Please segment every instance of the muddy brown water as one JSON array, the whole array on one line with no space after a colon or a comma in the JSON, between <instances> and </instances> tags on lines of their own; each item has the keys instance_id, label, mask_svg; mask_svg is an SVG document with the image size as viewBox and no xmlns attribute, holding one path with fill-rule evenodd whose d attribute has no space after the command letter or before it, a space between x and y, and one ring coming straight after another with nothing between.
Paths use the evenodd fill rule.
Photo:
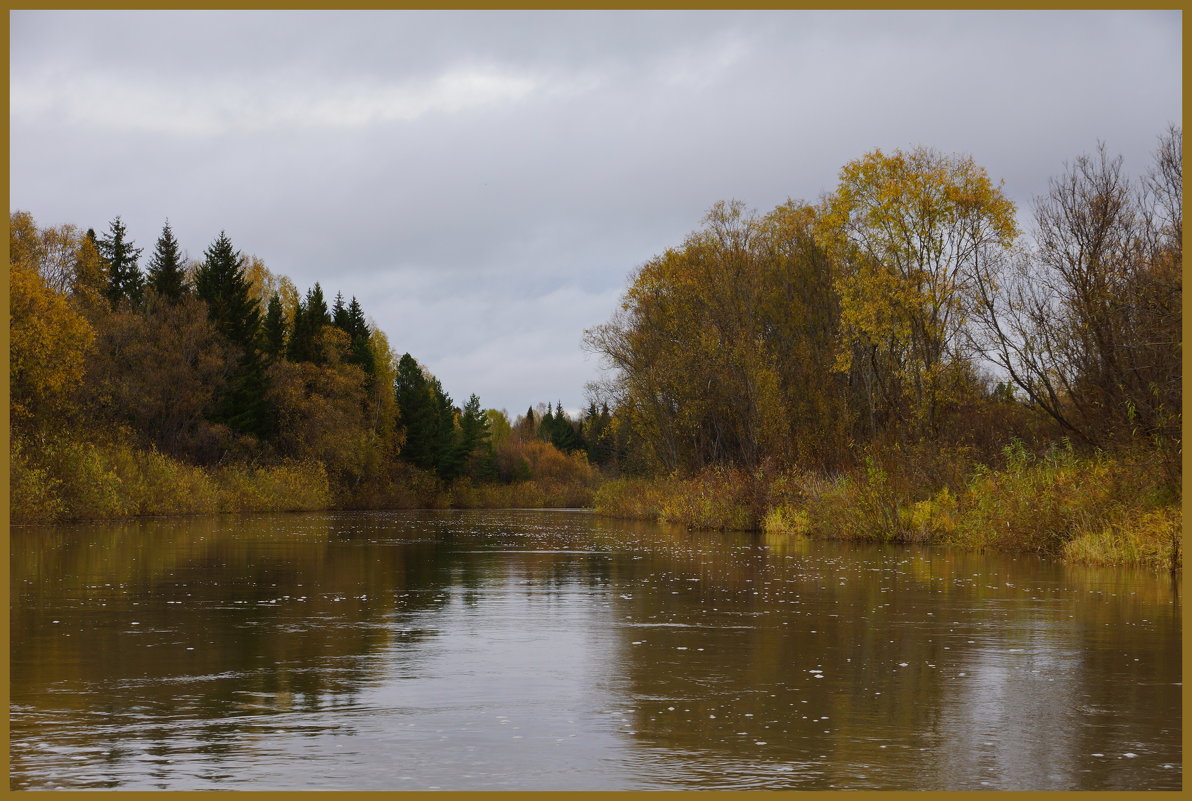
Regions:
<instances>
[{"instance_id":1,"label":"muddy brown water","mask_svg":"<svg viewBox=\"0 0 1192 801\"><path fill-rule=\"evenodd\" d=\"M10 785L15 789L289 789L403 790L546 789L1179 789L1181 785L1181 619L1177 586L1168 575L1132 570L1079 568L1033 557L908 547L769 540L760 534L703 533L570 511L505 510L235 516L11 529Z\"/></svg>"}]
</instances>

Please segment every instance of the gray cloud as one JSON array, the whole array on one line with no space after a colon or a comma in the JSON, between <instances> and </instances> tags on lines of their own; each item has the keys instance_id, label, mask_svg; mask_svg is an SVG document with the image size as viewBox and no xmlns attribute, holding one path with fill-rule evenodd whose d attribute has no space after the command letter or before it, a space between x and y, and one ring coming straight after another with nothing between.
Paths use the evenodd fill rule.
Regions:
<instances>
[{"instance_id":1,"label":"gray cloud","mask_svg":"<svg viewBox=\"0 0 1192 801\"><path fill-rule=\"evenodd\" d=\"M101 229L118 213L148 251L166 216L193 257L221 231L298 284L357 296L399 352L410 351L434 371L457 400L475 391L486 405L518 410L548 398L576 408L597 368L578 349L583 329L608 319L631 269L682 238L717 199L737 198L763 211L791 196L811 200L831 189L842 164L873 149L923 145L972 154L1025 210L1065 161L1103 141L1140 171L1161 129L1182 117L1179 12L751 12L343 12L13 12L11 19L11 202L46 224L69 222Z\"/></svg>"}]
</instances>

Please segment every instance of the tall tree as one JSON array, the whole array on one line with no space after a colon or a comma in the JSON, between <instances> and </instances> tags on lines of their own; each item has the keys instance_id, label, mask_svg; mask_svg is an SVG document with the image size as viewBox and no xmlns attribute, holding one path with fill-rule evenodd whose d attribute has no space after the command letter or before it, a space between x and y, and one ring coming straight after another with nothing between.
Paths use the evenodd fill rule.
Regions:
<instances>
[{"instance_id":1,"label":"tall tree","mask_svg":"<svg viewBox=\"0 0 1192 801\"><path fill-rule=\"evenodd\" d=\"M331 323L351 335L350 324L347 307L344 302L342 292L337 292L331 311Z\"/></svg>"},{"instance_id":2,"label":"tall tree","mask_svg":"<svg viewBox=\"0 0 1192 801\"><path fill-rule=\"evenodd\" d=\"M291 361L321 363L325 362L324 355L318 345L322 329L332 322L320 285L316 282L314 286L308 290L304 300L297 307L288 349L288 356Z\"/></svg>"},{"instance_id":3,"label":"tall tree","mask_svg":"<svg viewBox=\"0 0 1192 801\"><path fill-rule=\"evenodd\" d=\"M405 430L405 442L400 454L403 459L423 469L433 469L437 463L436 445L439 416L434 393L422 368L408 352L399 359L394 384L394 390L400 419Z\"/></svg>"},{"instance_id":4,"label":"tall tree","mask_svg":"<svg viewBox=\"0 0 1192 801\"><path fill-rule=\"evenodd\" d=\"M258 339L261 319L260 306L250 293L250 288L243 269L244 259L235 249L223 231L204 253L205 258L196 271L195 282L196 295L207 304L209 316L219 332L240 352L236 366L217 405L215 419L238 431L263 437L269 426L269 413L265 398L265 376Z\"/></svg>"},{"instance_id":5,"label":"tall tree","mask_svg":"<svg viewBox=\"0 0 1192 801\"><path fill-rule=\"evenodd\" d=\"M180 251L179 244L167 219L157 241L153 255L148 265L148 285L160 295L173 303L178 302L188 290L184 272L184 259Z\"/></svg>"},{"instance_id":6,"label":"tall tree","mask_svg":"<svg viewBox=\"0 0 1192 801\"><path fill-rule=\"evenodd\" d=\"M272 361L280 360L285 354L286 348L287 326L279 295L275 291L270 298L262 327L262 336L264 353Z\"/></svg>"},{"instance_id":7,"label":"tall tree","mask_svg":"<svg viewBox=\"0 0 1192 801\"><path fill-rule=\"evenodd\" d=\"M376 367L373 350L371 343L372 334L361 307L354 296L347 307L346 322L346 328L351 338L351 354L350 361L361 366L371 381L375 375Z\"/></svg>"},{"instance_id":8,"label":"tall tree","mask_svg":"<svg viewBox=\"0 0 1192 801\"><path fill-rule=\"evenodd\" d=\"M109 232L98 240L99 251L108 268L108 283L106 294L113 305L124 299L136 305L140 302L143 292L144 280L137 263L142 249L134 247L133 242L127 238L126 226L118 215L109 223Z\"/></svg>"},{"instance_id":9,"label":"tall tree","mask_svg":"<svg viewBox=\"0 0 1192 801\"><path fill-rule=\"evenodd\" d=\"M878 413L894 419L909 432L920 436L936 434L939 412L953 399L957 384L969 371L963 353L965 321L977 307L976 274L981 264L1007 249L1017 236L1014 205L969 156L947 156L923 147L909 152L897 151L888 155L878 150L842 167L837 190L826 200L821 229L840 266L835 283L841 299L842 345L838 365L842 372L864 370L876 391L872 402Z\"/></svg>"}]
</instances>

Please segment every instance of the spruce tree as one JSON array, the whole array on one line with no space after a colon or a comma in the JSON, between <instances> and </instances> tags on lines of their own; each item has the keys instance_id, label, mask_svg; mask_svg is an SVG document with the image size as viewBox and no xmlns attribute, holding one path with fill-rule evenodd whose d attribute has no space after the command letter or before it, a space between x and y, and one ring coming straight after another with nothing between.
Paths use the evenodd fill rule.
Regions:
<instances>
[{"instance_id":1,"label":"spruce tree","mask_svg":"<svg viewBox=\"0 0 1192 801\"><path fill-rule=\"evenodd\" d=\"M433 399L433 406L436 413L435 432L435 462L439 476L447 482L461 474L465 463L455 423L455 410L452 398L445 392L438 378L432 377L429 381Z\"/></svg>"},{"instance_id":2,"label":"spruce tree","mask_svg":"<svg viewBox=\"0 0 1192 801\"><path fill-rule=\"evenodd\" d=\"M266 356L273 361L280 360L286 353L286 323L280 299L278 293L274 292L270 298L263 324L262 331L263 348Z\"/></svg>"},{"instance_id":3,"label":"spruce tree","mask_svg":"<svg viewBox=\"0 0 1192 801\"><path fill-rule=\"evenodd\" d=\"M376 368L374 356L371 346L371 332L357 299L353 297L347 309L347 330L351 338L351 353L348 361L361 365L370 380L374 377Z\"/></svg>"},{"instance_id":4,"label":"spruce tree","mask_svg":"<svg viewBox=\"0 0 1192 801\"><path fill-rule=\"evenodd\" d=\"M243 258L234 248L226 233L222 232L205 253L205 259L196 273L195 292L208 305L208 315L220 333L239 350L240 356L229 378L224 393L217 401L215 419L238 431L263 436L270 414L264 399L266 386L263 363L258 345L261 317L258 303L250 294L250 287L243 268Z\"/></svg>"},{"instance_id":5,"label":"spruce tree","mask_svg":"<svg viewBox=\"0 0 1192 801\"><path fill-rule=\"evenodd\" d=\"M148 285L160 295L173 303L179 302L188 290L185 278L182 258L178 242L167 219L155 247L154 253L148 265Z\"/></svg>"},{"instance_id":6,"label":"spruce tree","mask_svg":"<svg viewBox=\"0 0 1192 801\"><path fill-rule=\"evenodd\" d=\"M344 303L343 299L342 292L337 292L331 314L332 324L349 334L351 336L350 324L348 310Z\"/></svg>"},{"instance_id":7,"label":"spruce tree","mask_svg":"<svg viewBox=\"0 0 1192 801\"><path fill-rule=\"evenodd\" d=\"M436 463L436 441L438 417L430 385L422 369L410 354L406 352L399 361L394 382L395 398L406 433L405 443L400 453L401 458L423 469L432 469Z\"/></svg>"},{"instance_id":8,"label":"spruce tree","mask_svg":"<svg viewBox=\"0 0 1192 801\"><path fill-rule=\"evenodd\" d=\"M136 263L143 249L134 247L132 242L128 240L126 227L118 215L109 225L109 233L98 240L99 253L108 266L108 281L105 294L113 305L124 299L136 304L140 302L143 293L144 279Z\"/></svg>"},{"instance_id":9,"label":"spruce tree","mask_svg":"<svg viewBox=\"0 0 1192 801\"><path fill-rule=\"evenodd\" d=\"M224 336L245 351L254 351L260 322L260 311L258 303L250 294L250 286L244 272L242 256L234 248L226 233L221 232L219 236L204 253L205 259L196 272L195 287L197 295L207 303L210 317Z\"/></svg>"},{"instance_id":10,"label":"spruce tree","mask_svg":"<svg viewBox=\"0 0 1192 801\"><path fill-rule=\"evenodd\" d=\"M320 285L316 282L313 288L308 290L304 301L300 302L295 316L288 349L288 356L291 361L302 362L322 363L324 357L318 346L318 336L323 327L330 324L331 320Z\"/></svg>"},{"instance_id":11,"label":"spruce tree","mask_svg":"<svg viewBox=\"0 0 1192 801\"><path fill-rule=\"evenodd\" d=\"M323 326L331 324L332 320L320 285L317 281L312 289L308 291L306 302L307 308L308 320L310 324L315 337Z\"/></svg>"},{"instance_id":12,"label":"spruce tree","mask_svg":"<svg viewBox=\"0 0 1192 801\"><path fill-rule=\"evenodd\" d=\"M475 458L482 452L489 437L489 425L487 416L481 408L479 399L476 394L472 394L463 409L460 416L460 429L458 449L460 462L467 467L469 473L475 474L474 465Z\"/></svg>"}]
</instances>

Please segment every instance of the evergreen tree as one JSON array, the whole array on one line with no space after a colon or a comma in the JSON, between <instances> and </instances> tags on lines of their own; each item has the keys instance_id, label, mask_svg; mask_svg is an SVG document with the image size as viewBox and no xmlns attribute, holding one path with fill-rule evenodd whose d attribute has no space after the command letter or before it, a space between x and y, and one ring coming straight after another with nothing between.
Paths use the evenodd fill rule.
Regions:
<instances>
[{"instance_id":1,"label":"evergreen tree","mask_svg":"<svg viewBox=\"0 0 1192 801\"><path fill-rule=\"evenodd\" d=\"M315 337L323 326L331 324L331 317L320 285L317 281L312 289L308 291L306 302L308 320L311 324L312 331Z\"/></svg>"},{"instance_id":2,"label":"evergreen tree","mask_svg":"<svg viewBox=\"0 0 1192 801\"><path fill-rule=\"evenodd\" d=\"M602 410L597 410L595 402L592 400L583 423L585 448L591 463L599 465L607 464L611 460L612 454L611 431L610 426L611 418L608 412L607 404L603 405Z\"/></svg>"},{"instance_id":3,"label":"evergreen tree","mask_svg":"<svg viewBox=\"0 0 1192 801\"><path fill-rule=\"evenodd\" d=\"M547 441L551 441L553 437L554 427L554 417L550 406L548 404L546 411L542 417L537 429L537 434L539 438Z\"/></svg>"},{"instance_id":4,"label":"evergreen tree","mask_svg":"<svg viewBox=\"0 0 1192 801\"><path fill-rule=\"evenodd\" d=\"M204 253L205 259L196 272L195 287L197 295L208 305L208 314L219 332L239 350L239 359L230 376L223 396L218 400L214 418L237 431L263 436L268 423L269 412L264 399L266 386L263 360L258 346L261 318L258 302L250 295L250 286L243 269L244 260L234 247L224 231Z\"/></svg>"},{"instance_id":5,"label":"evergreen tree","mask_svg":"<svg viewBox=\"0 0 1192 801\"><path fill-rule=\"evenodd\" d=\"M399 361L394 384L395 396L401 419L406 431L406 440L400 454L401 458L422 469L433 469L436 464L436 447L438 418L434 394L422 369L410 354L406 352Z\"/></svg>"},{"instance_id":6,"label":"evergreen tree","mask_svg":"<svg viewBox=\"0 0 1192 801\"><path fill-rule=\"evenodd\" d=\"M316 282L313 288L307 290L305 301L300 302L296 312L287 354L291 361L302 362L322 363L323 355L318 348L318 336L323 327L330 324L331 320L320 285Z\"/></svg>"},{"instance_id":7,"label":"evergreen tree","mask_svg":"<svg viewBox=\"0 0 1192 801\"><path fill-rule=\"evenodd\" d=\"M280 360L286 354L286 323L279 295L275 291L270 298L263 324L262 331L263 346L265 355L272 361Z\"/></svg>"},{"instance_id":8,"label":"evergreen tree","mask_svg":"<svg viewBox=\"0 0 1192 801\"><path fill-rule=\"evenodd\" d=\"M178 242L167 219L156 245L154 253L148 265L148 285L163 297L174 303L178 302L188 290L186 283L182 258Z\"/></svg>"},{"instance_id":9,"label":"evergreen tree","mask_svg":"<svg viewBox=\"0 0 1192 801\"><path fill-rule=\"evenodd\" d=\"M479 458L485 453L489 435L489 424L487 416L481 408L478 395L472 394L460 415L460 428L458 448L459 452L459 461L466 467L469 474L476 476Z\"/></svg>"},{"instance_id":10,"label":"evergreen tree","mask_svg":"<svg viewBox=\"0 0 1192 801\"><path fill-rule=\"evenodd\" d=\"M571 421L562 408L561 401L557 403L548 439L558 449L565 452L570 452L579 449L581 445L574 429Z\"/></svg>"},{"instance_id":11,"label":"evergreen tree","mask_svg":"<svg viewBox=\"0 0 1192 801\"><path fill-rule=\"evenodd\" d=\"M362 311L357 299L353 297L347 309L347 330L351 338L351 353L349 361L361 365L371 382L376 370L375 359L371 345L371 332Z\"/></svg>"},{"instance_id":12,"label":"evergreen tree","mask_svg":"<svg viewBox=\"0 0 1192 801\"><path fill-rule=\"evenodd\" d=\"M204 253L205 259L196 272L195 287L197 295L207 303L210 317L225 337L246 352L254 351L260 322L260 311L258 303L250 294L250 286L244 272L242 256L234 248L226 233L221 232L219 236Z\"/></svg>"},{"instance_id":13,"label":"evergreen tree","mask_svg":"<svg viewBox=\"0 0 1192 801\"><path fill-rule=\"evenodd\" d=\"M465 464L455 424L456 412L452 399L445 391L437 378L431 377L430 382L436 415L435 432L435 462L439 476L447 482L461 474Z\"/></svg>"},{"instance_id":14,"label":"evergreen tree","mask_svg":"<svg viewBox=\"0 0 1192 801\"><path fill-rule=\"evenodd\" d=\"M342 292L337 292L331 314L332 324L349 334L351 336L350 324L348 311L343 301Z\"/></svg>"},{"instance_id":15,"label":"evergreen tree","mask_svg":"<svg viewBox=\"0 0 1192 801\"><path fill-rule=\"evenodd\" d=\"M143 249L134 247L132 242L128 240L126 227L118 215L109 225L110 229L108 234L98 240L99 253L108 266L108 282L105 294L113 305L125 298L133 304L139 303L143 295L144 279L136 263Z\"/></svg>"}]
</instances>

